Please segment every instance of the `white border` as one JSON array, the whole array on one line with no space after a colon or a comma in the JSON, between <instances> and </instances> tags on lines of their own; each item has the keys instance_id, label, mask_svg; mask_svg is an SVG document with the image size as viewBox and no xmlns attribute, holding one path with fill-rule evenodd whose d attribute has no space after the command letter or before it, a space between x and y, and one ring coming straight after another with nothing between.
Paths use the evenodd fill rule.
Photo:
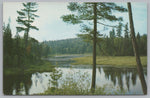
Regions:
<instances>
[{"instance_id":1,"label":"white border","mask_svg":"<svg viewBox=\"0 0 150 98\"><path fill-rule=\"evenodd\" d=\"M71 98L80 97L88 98L91 97L98 97L98 98L100 97L111 98L109 97L114 98L127 98L125 97L132 98L142 98L140 97L146 98L150 98L150 50L149 52L150 48L150 32L149 34L150 30L149 28L150 24L150 0L0 0L0 98L7 98L11 97L14 98L18 98L23 97L23 98L27 97L38 98L53 98L51 97L59 98L57 97L62 98L66 98L73 97ZM147 60L148 64L147 71L148 69L147 76L148 79L147 84L148 82L147 86L148 90L147 92L147 95L130 95L132 96L127 95L119 96L121 95L117 96L118 95L114 96L100 96L102 95L96 96L4 96L3 93L3 59L2 61L3 55L3 41L2 32L3 16L3 2L29 2L27 1L38 2L147 2L148 8L147 13L148 11L147 17L148 19L147 26L148 44L147 51L148 49L147 56Z\"/></svg>"}]
</instances>

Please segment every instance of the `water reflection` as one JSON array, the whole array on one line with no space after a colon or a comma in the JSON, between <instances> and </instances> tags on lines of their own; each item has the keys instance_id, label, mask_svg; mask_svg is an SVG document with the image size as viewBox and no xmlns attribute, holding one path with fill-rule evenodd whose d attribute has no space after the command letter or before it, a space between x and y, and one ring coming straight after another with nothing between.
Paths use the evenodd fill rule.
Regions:
<instances>
[{"instance_id":1,"label":"water reflection","mask_svg":"<svg viewBox=\"0 0 150 98\"><path fill-rule=\"evenodd\" d=\"M119 91L125 91L125 94L143 94L142 91L141 83L136 69L134 68L122 68L104 67L98 67L96 71L97 71L96 76L96 86L99 87L104 87L102 86L106 85L106 92L108 92L117 91L119 88ZM32 94L41 93L45 91L50 86L49 81L51 72L47 72L41 73L35 72L37 73L22 75L24 74L14 75L7 75L9 76L4 75L4 89L3 87L4 94L9 95L23 94L28 95ZM89 74L87 78L87 79L91 80L92 74L92 68L90 67L75 66L71 67L60 67L57 69L61 69L63 73L62 78L63 79L65 80L67 75L68 75L72 72L77 73L75 72L80 72L80 76L81 75L85 73ZM147 81L147 76L146 71L144 72L145 76L145 77ZM76 79L77 81L79 77L78 75L73 77L77 78ZM59 85L61 86L61 81L59 81Z\"/></svg>"},{"instance_id":2,"label":"water reflection","mask_svg":"<svg viewBox=\"0 0 150 98\"><path fill-rule=\"evenodd\" d=\"M125 87L123 86L126 86L129 92L130 88L129 88L131 83L129 82L132 81L132 83L133 87L136 83L137 78L136 80L137 73L136 69L128 68L129 69L125 68L127 69L115 68L111 67L113 68L103 68L103 70L105 74L105 78L108 79L109 79L109 76L112 83L113 81L113 85L116 86L118 85L120 88L120 89L122 92ZM117 83L118 80L118 84Z\"/></svg>"},{"instance_id":3,"label":"water reflection","mask_svg":"<svg viewBox=\"0 0 150 98\"><path fill-rule=\"evenodd\" d=\"M3 80L3 93L6 95L19 94L23 94L28 95L29 94L29 90L32 84L31 77L32 74L25 74L25 75L21 73L20 74L10 75L4 75Z\"/></svg>"}]
</instances>

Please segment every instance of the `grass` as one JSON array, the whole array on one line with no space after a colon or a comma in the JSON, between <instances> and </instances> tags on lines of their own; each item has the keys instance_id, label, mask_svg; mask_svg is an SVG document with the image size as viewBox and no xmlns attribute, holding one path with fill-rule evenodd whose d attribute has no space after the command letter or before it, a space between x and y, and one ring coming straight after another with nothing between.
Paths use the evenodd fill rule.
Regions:
<instances>
[{"instance_id":1,"label":"grass","mask_svg":"<svg viewBox=\"0 0 150 98\"><path fill-rule=\"evenodd\" d=\"M45 62L43 63L39 65L40 64L36 65L31 65L28 67L27 68L25 71L25 73L29 73L40 72L48 72L53 71L51 70L55 67L52 65L51 64L51 63L47 61L43 61Z\"/></svg>"},{"instance_id":2,"label":"grass","mask_svg":"<svg viewBox=\"0 0 150 98\"><path fill-rule=\"evenodd\" d=\"M19 69L21 68L6 68L8 69L4 68L3 70L3 74L6 75L18 75L16 74L23 72Z\"/></svg>"},{"instance_id":3,"label":"grass","mask_svg":"<svg viewBox=\"0 0 150 98\"><path fill-rule=\"evenodd\" d=\"M76 88L68 87L68 86L64 88L47 88L49 89L44 92L45 93L36 94L39 95L107 95L105 91L104 93L104 88L100 88L96 89L94 93L93 93L89 90L88 89L84 90L83 90L80 88Z\"/></svg>"},{"instance_id":4,"label":"grass","mask_svg":"<svg viewBox=\"0 0 150 98\"><path fill-rule=\"evenodd\" d=\"M47 61L43 61L42 63L38 63L33 65L25 65L24 73L26 74L26 73L30 74L28 73L41 72L48 72L53 71L51 70L55 67L52 65L51 64L51 63ZM20 68L7 68L3 70L4 75L11 75L9 74L13 75L11 74L17 74L22 72L22 69Z\"/></svg>"},{"instance_id":5,"label":"grass","mask_svg":"<svg viewBox=\"0 0 150 98\"><path fill-rule=\"evenodd\" d=\"M52 54L47 57L49 57L62 56L91 56L93 54L89 53L86 53L82 54ZM43 58L44 58L44 57L43 56Z\"/></svg>"},{"instance_id":6,"label":"grass","mask_svg":"<svg viewBox=\"0 0 150 98\"><path fill-rule=\"evenodd\" d=\"M102 66L110 65L116 67L136 67L136 60L134 56L97 56L97 62L96 60L97 65L104 65ZM92 65L92 56L87 56L85 57L73 58L73 59L75 62L71 64L76 65ZM141 59L142 66L146 67L147 65L147 56L142 56L140 57Z\"/></svg>"}]
</instances>

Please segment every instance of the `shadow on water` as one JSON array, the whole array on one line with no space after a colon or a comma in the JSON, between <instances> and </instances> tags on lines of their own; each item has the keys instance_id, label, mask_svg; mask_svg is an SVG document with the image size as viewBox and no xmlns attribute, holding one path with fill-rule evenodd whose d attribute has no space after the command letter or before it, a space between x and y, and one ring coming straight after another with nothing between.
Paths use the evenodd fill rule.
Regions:
<instances>
[{"instance_id":1,"label":"shadow on water","mask_svg":"<svg viewBox=\"0 0 150 98\"><path fill-rule=\"evenodd\" d=\"M126 91L129 93L127 94L132 94L133 92L138 94L142 94L142 87L141 89L140 86L141 84L137 82L139 79L138 72L137 74L137 69L135 68L122 68L106 67L102 67L103 71L104 71L105 77L106 79L111 81L115 87L116 86L118 85L121 91L127 90ZM101 69L99 66L98 70L99 68L99 73L102 74ZM147 76L147 72L145 71L144 70L145 77ZM136 91L133 91L134 86L135 88L139 88L138 90L134 89ZM137 91L140 89L141 91Z\"/></svg>"},{"instance_id":2,"label":"shadow on water","mask_svg":"<svg viewBox=\"0 0 150 98\"><path fill-rule=\"evenodd\" d=\"M25 75L22 73L18 73L20 74L10 75L4 75L3 80L3 93L6 95L18 94L17 95L25 93L23 94L27 95L29 94L29 90L32 84L31 77L32 74L25 74Z\"/></svg>"}]
</instances>

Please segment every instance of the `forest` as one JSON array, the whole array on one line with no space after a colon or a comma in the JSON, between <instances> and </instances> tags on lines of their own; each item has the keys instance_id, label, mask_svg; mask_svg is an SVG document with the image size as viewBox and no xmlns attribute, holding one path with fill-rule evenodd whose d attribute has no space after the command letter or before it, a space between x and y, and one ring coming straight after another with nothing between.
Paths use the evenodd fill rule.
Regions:
<instances>
[{"instance_id":1,"label":"forest","mask_svg":"<svg viewBox=\"0 0 150 98\"><path fill-rule=\"evenodd\" d=\"M47 41L39 42L34 38L29 37L29 44L27 48L28 56L27 62L26 60L25 62L24 56L25 49L23 45L24 41L24 37L20 37L19 35L16 35L15 38L12 38L11 30L9 24L7 24L5 28L5 25L3 29L4 35L4 67L20 67L18 66L22 63L20 62L24 62L31 64L41 60L40 58L43 57L47 57L52 55L61 54L85 54L92 53L92 43L90 42L86 42L82 39L80 38L76 38L61 40L51 41ZM107 36L102 37L100 42L97 45L97 55L106 56L134 56L134 54L130 35L129 34L128 28L127 27L124 31L123 36L118 37L113 28L112 31L109 32L109 37ZM137 33L136 38L138 43L139 49L140 50L139 53L141 56L147 56L147 35L140 35L140 33Z\"/></svg>"},{"instance_id":2,"label":"forest","mask_svg":"<svg viewBox=\"0 0 150 98\"><path fill-rule=\"evenodd\" d=\"M28 41L28 45L26 49L24 45L25 43L25 37L21 37L18 35L16 35L13 39L12 36L11 30L9 24L9 23L5 26L4 24L3 31L3 47L4 53L3 51L4 59L4 68L9 68L13 67L15 68L19 68L23 67L20 65L26 64L24 65L29 64L33 64L37 63L41 61L41 57L44 56L46 56L49 51L48 49L47 51L47 45L43 43L39 43L35 38L30 37ZM27 52L27 55L25 55L25 52Z\"/></svg>"},{"instance_id":3,"label":"forest","mask_svg":"<svg viewBox=\"0 0 150 98\"><path fill-rule=\"evenodd\" d=\"M97 55L106 56L134 56L134 54L132 46L131 38L128 34L127 37L124 32L124 34L125 36L118 37L114 35L115 36L111 37L106 36L101 38L101 43L100 41L97 45ZM42 42L46 45L47 45L47 50L50 50L46 52L50 55L55 54L85 54L92 53L92 43L90 42L85 42L83 39L79 38L71 38L73 39L69 39L54 41L46 41ZM147 54L147 36L146 34L142 35L141 36L138 32L136 36L139 47L139 54L142 56L146 56ZM111 34L112 30L111 32L110 30L110 36ZM115 32L114 33L115 35ZM129 32L128 33L129 35Z\"/></svg>"},{"instance_id":4,"label":"forest","mask_svg":"<svg viewBox=\"0 0 150 98\"><path fill-rule=\"evenodd\" d=\"M36 15L36 12L38 12L38 4L34 2L21 3L24 8L16 11L18 16L15 21L19 25L16 28L16 32L13 31L11 27L11 18L9 18L7 24L4 20L3 27L3 70L4 94L9 95L23 95L21 94L30 95L34 94L41 95L93 95L130 94L134 94L135 86L137 87L141 86L140 91L136 90L135 93L138 94L147 94L147 87L146 82L147 78L147 36L146 32L135 32L134 27L131 7L131 3L127 3L127 8L120 6L115 3L106 3L102 2L96 3L76 3L74 2L68 3L67 8L72 13L61 15L60 19L65 23L72 25L80 24L80 34L76 34L76 38L71 38L56 40L51 40L39 41L35 38L30 36L33 30L37 31L41 28L33 25L35 20L41 16ZM129 23L123 23L123 17L118 17L113 14L114 11L121 13L129 13ZM103 33L98 30L100 24L104 26L104 27L108 27L107 34ZM118 25L113 26L111 25L105 24L105 20L112 22L118 22ZM108 85L109 90L107 92L107 87L105 87L106 84L99 86L99 83L104 84L106 80L108 84L109 84L113 86L111 89ZM37 88L40 87L40 91L35 92ZM13 78L17 80L15 81L17 82L9 80ZM127 87L127 89L123 87L124 83ZM30 93L32 87L36 87ZM23 36L19 35L23 31ZM76 59L81 62L77 63ZM130 67L126 67L126 65L130 65ZM130 79L133 83L129 83ZM133 85L130 89L129 85ZM119 67L114 66L119 64ZM105 62L103 64L98 62ZM136 83L137 80L141 81ZM107 60L111 58L111 61ZM77 72L72 74L71 72ZM115 91L112 90L114 87ZM101 78L103 82L101 83ZM117 85L117 81L119 81ZM43 85L41 87L38 86Z\"/></svg>"}]
</instances>

